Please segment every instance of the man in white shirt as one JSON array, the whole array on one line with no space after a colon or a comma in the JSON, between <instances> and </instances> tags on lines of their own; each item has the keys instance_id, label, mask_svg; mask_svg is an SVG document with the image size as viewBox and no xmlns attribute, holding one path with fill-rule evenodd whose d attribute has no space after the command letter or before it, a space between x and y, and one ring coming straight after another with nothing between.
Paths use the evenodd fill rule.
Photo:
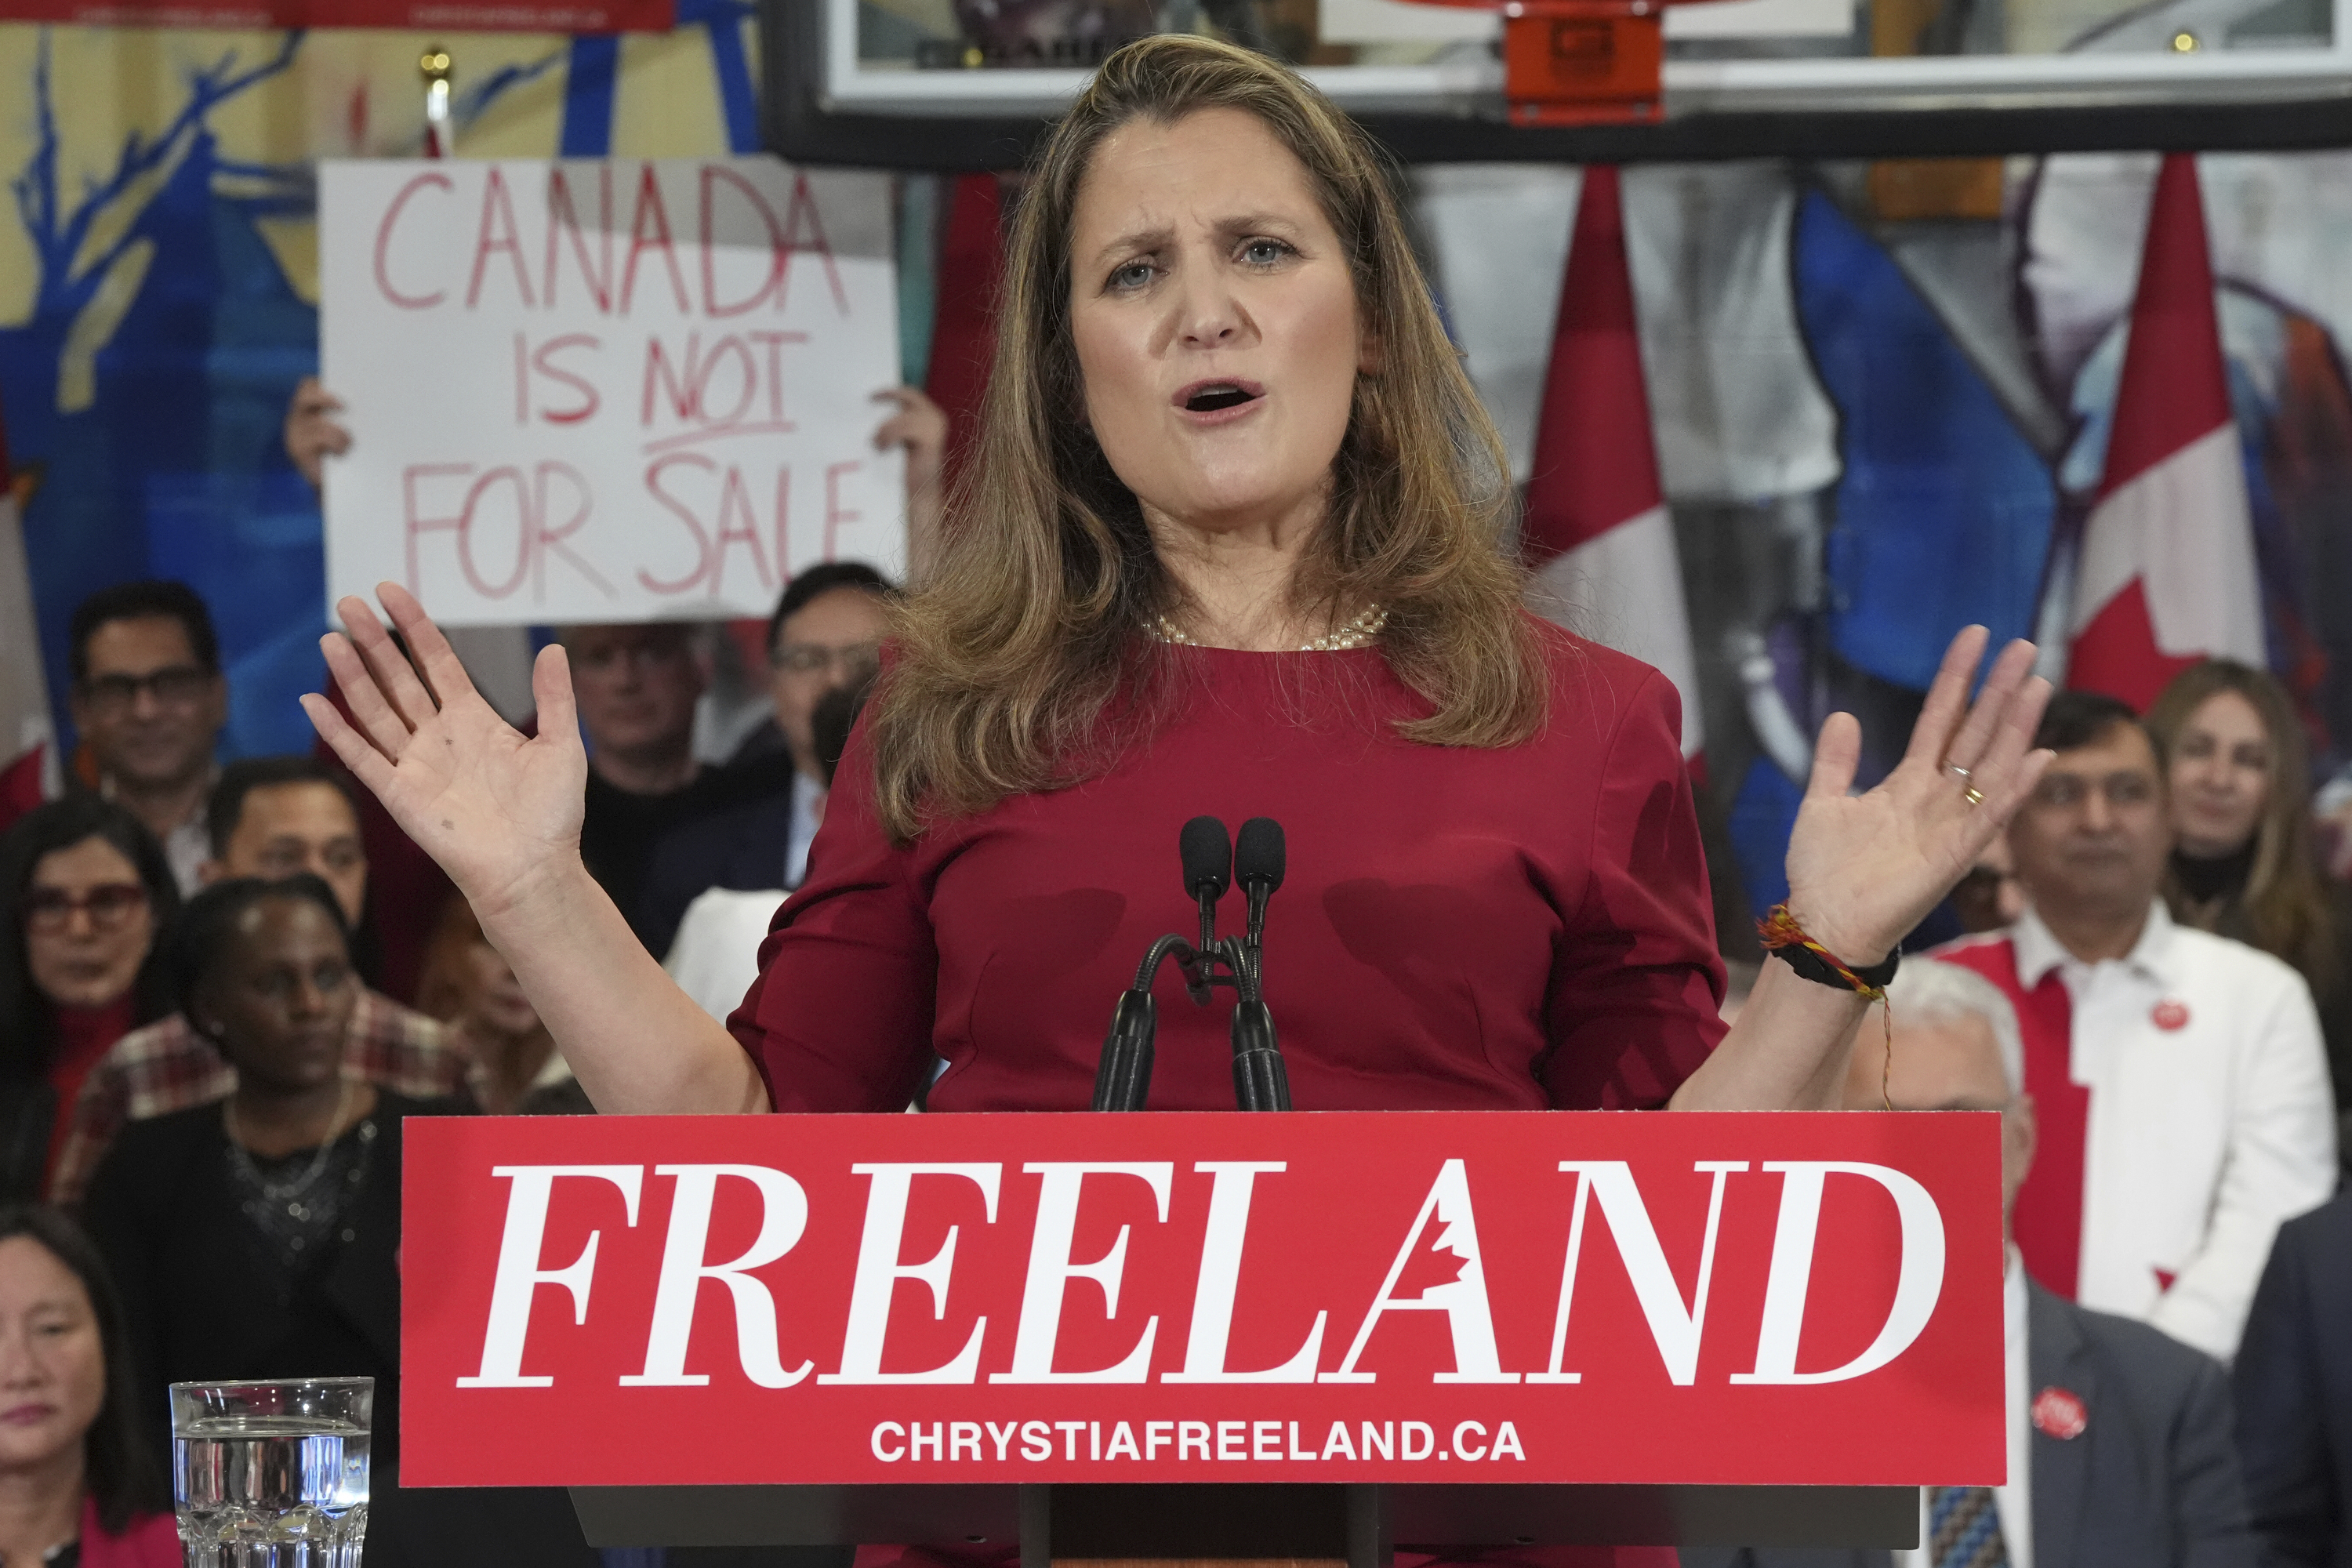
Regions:
<instances>
[{"instance_id":1,"label":"man in white shirt","mask_svg":"<svg viewBox=\"0 0 2352 1568\"><path fill-rule=\"evenodd\" d=\"M2022 1029L2025 1087L2037 1105L2041 1152L2016 1205L2015 1238L2028 1271L2043 1286L2083 1305L2142 1320L2220 1359L2232 1355L2277 1225L2325 1201L2335 1188L2336 1151L2329 1077L2315 1013L2305 984L2291 967L2251 946L2174 924L2157 893L2172 843L2163 775L2139 720L2125 704L2092 693L2063 692L2052 700L2035 742L2058 753L2007 835L2030 908L2008 931L1961 940L1938 955L1987 977L2010 997Z\"/></svg>"},{"instance_id":2,"label":"man in white shirt","mask_svg":"<svg viewBox=\"0 0 2352 1568\"><path fill-rule=\"evenodd\" d=\"M2143 1324L2072 1305L2029 1279L2011 1245L2003 1295L2007 1484L1994 1487L1932 1487L1922 1489L1920 1546L1913 1551L1685 1550L1685 1568L2251 1568L2257 1559L2235 1452L2229 1383L2217 1363ZM2024 1061L2016 1016L1999 988L1973 973L1925 958L1906 961L1889 992L1894 1021L1891 1073L1883 1034L1874 1026L1861 1031L1845 1090L1847 1110L1877 1110L1884 1096L1897 1110L1998 1110L2002 1118L2004 1218L2011 1213L2035 1158L2035 1106L2019 1088Z\"/></svg>"}]
</instances>

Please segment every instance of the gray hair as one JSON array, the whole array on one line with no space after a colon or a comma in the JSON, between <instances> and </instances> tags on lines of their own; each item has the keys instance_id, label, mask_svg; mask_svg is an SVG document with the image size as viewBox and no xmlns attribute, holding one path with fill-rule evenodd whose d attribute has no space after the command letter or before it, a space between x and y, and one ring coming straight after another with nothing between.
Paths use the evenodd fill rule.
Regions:
<instances>
[{"instance_id":1,"label":"gray hair","mask_svg":"<svg viewBox=\"0 0 2352 1568\"><path fill-rule=\"evenodd\" d=\"M1923 956L1906 956L1887 990L1895 1018L1902 1025L1979 1019L1989 1026L1996 1043L2010 1094L2017 1095L2023 1088L2023 1054L2021 1029L2013 1005L2000 987L1969 968Z\"/></svg>"}]
</instances>

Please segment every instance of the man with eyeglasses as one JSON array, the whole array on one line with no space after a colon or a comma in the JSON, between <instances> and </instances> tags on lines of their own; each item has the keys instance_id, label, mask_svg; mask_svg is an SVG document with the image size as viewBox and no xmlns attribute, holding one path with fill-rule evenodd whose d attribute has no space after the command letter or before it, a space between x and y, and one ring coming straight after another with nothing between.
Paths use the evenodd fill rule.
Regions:
<instances>
[{"instance_id":1,"label":"man with eyeglasses","mask_svg":"<svg viewBox=\"0 0 2352 1568\"><path fill-rule=\"evenodd\" d=\"M2335 1186L2336 1151L2329 1076L2310 992L2294 970L2252 947L2173 923L2158 892L2172 844L2164 779L2148 736L2130 707L2095 693L2063 692L2051 701L2034 742L2057 755L2007 833L2027 910L2008 931L1961 940L1937 955L1985 975L2010 995L2023 1028L2026 1088L2038 1110L2041 1149L2015 1207L2015 1241L2030 1272L2046 1288L2088 1307L2141 1320L2223 1360L2232 1355L2278 1224L2326 1200Z\"/></svg>"},{"instance_id":2,"label":"man with eyeglasses","mask_svg":"<svg viewBox=\"0 0 2352 1568\"><path fill-rule=\"evenodd\" d=\"M131 811L163 844L183 896L194 894L208 851L203 813L214 773L214 751L227 717L227 695L212 621L202 599L184 584L166 580L120 584L93 594L76 609L69 624L70 711L96 788Z\"/></svg>"},{"instance_id":3,"label":"man with eyeglasses","mask_svg":"<svg viewBox=\"0 0 2352 1568\"><path fill-rule=\"evenodd\" d=\"M897 590L877 570L862 563L834 561L807 568L789 581L769 622L767 639L772 716L746 739L725 772L750 797L726 809L675 829L656 848L638 903L622 906L651 952L665 954L692 900L713 887L746 892L797 887L822 811L827 774L814 735L813 716L828 693L866 685L878 670L880 647L888 626L887 603Z\"/></svg>"}]
</instances>

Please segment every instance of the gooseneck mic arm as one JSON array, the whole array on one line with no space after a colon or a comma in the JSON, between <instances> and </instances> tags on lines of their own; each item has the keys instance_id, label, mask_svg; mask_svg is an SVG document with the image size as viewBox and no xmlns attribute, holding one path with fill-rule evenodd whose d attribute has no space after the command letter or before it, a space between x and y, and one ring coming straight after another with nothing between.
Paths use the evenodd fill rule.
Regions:
<instances>
[{"instance_id":1,"label":"gooseneck mic arm","mask_svg":"<svg viewBox=\"0 0 2352 1568\"><path fill-rule=\"evenodd\" d=\"M1097 1110L1139 1110L1146 1106L1150 1083L1156 1032L1156 1006L1150 992L1161 964L1173 958L1183 973L1188 994L1195 1005L1205 1005L1212 998L1215 965L1225 958L1224 946L1214 937L1215 906L1232 880L1232 842L1221 819L1202 815L1184 824L1179 844L1186 893L1198 902L1200 938L1197 947L1178 935L1164 936L1154 942L1139 968L1134 984L1119 996L1099 1060L1092 1106Z\"/></svg>"},{"instance_id":2,"label":"gooseneck mic arm","mask_svg":"<svg viewBox=\"0 0 2352 1568\"><path fill-rule=\"evenodd\" d=\"M1237 1107L1245 1110L1288 1110L1291 1107L1288 1083L1273 1019L1262 994L1262 935L1267 902L1285 879L1286 846L1282 827L1270 818L1255 817L1243 824L1234 857L1234 876L1246 898L1245 933L1238 944L1240 994L1229 1028L1234 1055L1233 1068Z\"/></svg>"},{"instance_id":3,"label":"gooseneck mic arm","mask_svg":"<svg viewBox=\"0 0 2352 1568\"><path fill-rule=\"evenodd\" d=\"M1099 1061L1092 1107L1096 1110L1136 1110L1145 1108L1152 1072L1156 1030L1156 1005L1150 992L1162 965L1172 957L1184 973L1188 991L1198 1005L1210 1000L1209 980L1202 969L1200 955L1182 937L1169 935L1156 940L1139 968L1134 984L1119 995Z\"/></svg>"},{"instance_id":4,"label":"gooseneck mic arm","mask_svg":"<svg viewBox=\"0 0 2352 1568\"><path fill-rule=\"evenodd\" d=\"M1172 958L1183 973L1188 995L1197 1005L1208 1004L1213 985L1233 985L1239 996L1231 1025L1236 1103L1242 1110L1289 1110L1289 1089L1272 1017L1263 999L1260 979L1262 931L1267 900L1284 879L1285 849L1282 829L1269 818L1254 818L1244 825L1238 854L1221 820L1203 815L1186 823L1179 836L1185 889L1199 909L1199 942L1171 934L1155 940L1139 968L1133 985L1119 995L1099 1061L1092 1105L1096 1110L1141 1110L1149 1099L1156 1031L1156 1005L1150 992L1160 967ZM1245 937L1219 939L1215 931L1215 904L1236 880L1248 897Z\"/></svg>"}]
</instances>

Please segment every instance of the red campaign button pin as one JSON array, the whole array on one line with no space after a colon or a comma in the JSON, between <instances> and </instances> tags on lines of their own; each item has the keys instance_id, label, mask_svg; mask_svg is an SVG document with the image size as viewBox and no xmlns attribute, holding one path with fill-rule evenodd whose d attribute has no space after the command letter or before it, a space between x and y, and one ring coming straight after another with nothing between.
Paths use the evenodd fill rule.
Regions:
<instances>
[{"instance_id":1,"label":"red campaign button pin","mask_svg":"<svg viewBox=\"0 0 2352 1568\"><path fill-rule=\"evenodd\" d=\"M2168 1032L2177 1031L2186 1026L2190 1019L2190 1013L2186 1005L2177 1000L2168 998L2158 1002L2151 1011L2151 1019L2157 1027Z\"/></svg>"},{"instance_id":2,"label":"red campaign button pin","mask_svg":"<svg viewBox=\"0 0 2352 1568\"><path fill-rule=\"evenodd\" d=\"M2082 1398L2069 1390L2053 1385L2045 1388L2037 1394L2031 1406L2031 1418L2034 1427L2045 1435L2060 1440L2070 1440L2081 1435L2087 1426L2087 1409Z\"/></svg>"}]
</instances>

